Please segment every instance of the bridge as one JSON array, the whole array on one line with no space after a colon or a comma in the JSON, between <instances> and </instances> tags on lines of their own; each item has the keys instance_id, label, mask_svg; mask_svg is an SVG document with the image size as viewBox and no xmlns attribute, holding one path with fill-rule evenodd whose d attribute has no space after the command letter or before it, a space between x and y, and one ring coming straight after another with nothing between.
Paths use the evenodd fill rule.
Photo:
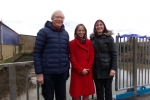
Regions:
<instances>
[{"instance_id":1,"label":"bridge","mask_svg":"<svg viewBox=\"0 0 150 100\"><path fill-rule=\"evenodd\" d=\"M145 36L134 35L130 34L132 35L120 35L116 36L116 45L118 57L118 67L117 72L114 78L113 88L114 87L113 91L113 99L116 100L150 100L150 76L149 78L150 70L150 44L149 40L150 39ZM36 82L36 76L34 72L34 68L33 61L28 61L24 62L20 62L8 63L0 64L0 79L1 77L0 86L0 99L3 100L44 100L41 94L41 89L40 85ZM72 99L70 96L68 92L69 88L69 80L68 79L67 84L67 100L71 100ZM90 100L96 100L96 94L94 94L90 96Z\"/></svg>"}]
</instances>

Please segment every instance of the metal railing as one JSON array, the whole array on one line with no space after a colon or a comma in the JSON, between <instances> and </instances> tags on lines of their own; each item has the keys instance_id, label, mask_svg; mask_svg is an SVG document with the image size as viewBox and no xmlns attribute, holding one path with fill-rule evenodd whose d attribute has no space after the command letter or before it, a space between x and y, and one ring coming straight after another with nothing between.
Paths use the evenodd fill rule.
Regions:
<instances>
[{"instance_id":1,"label":"metal railing","mask_svg":"<svg viewBox=\"0 0 150 100\"><path fill-rule=\"evenodd\" d=\"M0 99L5 100L22 100L21 98L22 96L23 94L23 100L39 100L44 100L44 99L41 94L41 87L36 80L35 78L34 81L34 87L33 89L35 90L34 93L30 93L30 91L31 89L32 91L32 87L30 90L30 85L31 79L29 78L33 77L37 77L35 75L33 61L29 61L25 62L21 62L9 63L0 64L0 76L1 74L3 78L1 80L4 78L6 79L6 81L2 83L1 82L3 81L0 81L0 86L4 87L4 89L3 90L5 91L3 95L0 93L1 96L0 95ZM90 96L91 100L94 100L94 95L92 95ZM33 98L32 96L31 98L31 95L34 96L34 99ZM4 76L2 75L7 75L5 76L3 77ZM23 81L22 82L22 83L19 82ZM2 95L4 97L1 97ZM70 81L69 79L68 81ZM0 91L1 93L2 91ZM68 95L67 93L66 95ZM19 97L20 95L21 97ZM68 98L67 100L69 100Z\"/></svg>"},{"instance_id":2,"label":"metal railing","mask_svg":"<svg viewBox=\"0 0 150 100\"><path fill-rule=\"evenodd\" d=\"M115 89L116 91L121 90L129 90L133 89L135 96L137 93L137 88L141 86L145 86L150 85L150 79L149 75L150 71L150 42L148 38L146 37L134 36L130 35L132 36L116 36L116 45L118 57L118 67L117 72L115 76Z\"/></svg>"},{"instance_id":3,"label":"metal railing","mask_svg":"<svg viewBox=\"0 0 150 100\"><path fill-rule=\"evenodd\" d=\"M17 94L19 94L19 92L25 92L26 96L26 100L29 100L29 92L28 94L29 88L29 80L28 82L29 78L29 73L28 68L31 66L33 66L33 61L30 61L26 62L20 62L10 63L0 64L0 71L2 75L1 76L2 79L0 80L4 80L4 78L6 79L5 80L9 79L7 80L9 81L5 81L9 83L4 83L2 84L1 82L1 86L4 85L6 85L5 89L6 88L5 90L4 88L4 92L9 94L4 94L4 97L0 99L3 99L8 98L8 100L10 99L11 100L17 100ZM20 91L16 91L19 90L17 86L17 84L19 83L19 80L21 79L24 78L23 79L25 83L23 84L19 84L24 86L25 86L25 90ZM20 67L22 69L18 71L22 71L22 72L18 74L17 69L16 71L16 67ZM4 74L6 74L7 75L8 73L8 77L7 77L3 77ZM17 79L17 75L18 77L19 75L22 76L21 78L20 76L20 79L19 78ZM18 83L17 83L17 80L18 80ZM5 92L6 89L7 92ZM4 73L2 73L3 71ZM2 93L1 94L2 96Z\"/></svg>"}]
</instances>

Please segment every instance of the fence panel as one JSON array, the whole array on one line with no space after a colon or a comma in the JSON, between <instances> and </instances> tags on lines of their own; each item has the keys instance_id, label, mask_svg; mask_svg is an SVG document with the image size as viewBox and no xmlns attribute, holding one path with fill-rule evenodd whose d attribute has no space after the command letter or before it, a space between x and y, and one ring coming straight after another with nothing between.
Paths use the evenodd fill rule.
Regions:
<instances>
[{"instance_id":1,"label":"fence panel","mask_svg":"<svg viewBox=\"0 0 150 100\"><path fill-rule=\"evenodd\" d=\"M30 62L20 62L14 63L0 64L0 76L2 80L1 82L0 80L0 96L0 100L44 100L41 95L41 91L39 88L39 90L37 89L37 85L36 78L33 66L33 61L28 61ZM37 92L38 90L40 92Z\"/></svg>"},{"instance_id":2,"label":"fence panel","mask_svg":"<svg viewBox=\"0 0 150 100\"><path fill-rule=\"evenodd\" d=\"M118 68L115 78L116 76L115 83L116 81L115 87L116 91L121 90L125 90L129 91L134 90L134 94L137 94L137 88L141 86L145 86L150 85L149 79L150 80L149 74L150 68L150 43L149 39L145 36L134 35L132 34L130 35L128 35L116 36L116 46L118 57Z\"/></svg>"}]
</instances>

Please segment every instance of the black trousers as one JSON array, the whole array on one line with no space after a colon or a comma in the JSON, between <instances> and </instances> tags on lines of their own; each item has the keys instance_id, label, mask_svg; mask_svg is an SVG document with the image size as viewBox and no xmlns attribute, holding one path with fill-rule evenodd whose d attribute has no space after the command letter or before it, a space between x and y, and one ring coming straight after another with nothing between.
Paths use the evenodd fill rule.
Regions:
<instances>
[{"instance_id":1,"label":"black trousers","mask_svg":"<svg viewBox=\"0 0 150 100\"><path fill-rule=\"evenodd\" d=\"M65 72L61 74L44 74L44 84L42 86L42 94L45 99L46 100L54 100L54 91L55 93L56 100L66 100L66 82L69 76L69 71L68 71L66 72Z\"/></svg>"},{"instance_id":2,"label":"black trousers","mask_svg":"<svg viewBox=\"0 0 150 100\"><path fill-rule=\"evenodd\" d=\"M95 84L96 88L97 100L112 100L112 82L113 78L109 78L105 79L94 79ZM104 94L105 92L105 96L104 98Z\"/></svg>"}]
</instances>

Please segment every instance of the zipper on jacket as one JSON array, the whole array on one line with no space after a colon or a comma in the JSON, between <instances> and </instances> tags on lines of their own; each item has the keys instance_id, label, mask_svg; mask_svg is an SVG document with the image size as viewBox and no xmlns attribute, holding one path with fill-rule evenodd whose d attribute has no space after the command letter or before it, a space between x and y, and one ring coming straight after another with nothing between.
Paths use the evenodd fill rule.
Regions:
<instances>
[{"instance_id":1,"label":"zipper on jacket","mask_svg":"<svg viewBox=\"0 0 150 100\"><path fill-rule=\"evenodd\" d=\"M61 74L61 53L60 55L61 50L60 45L60 33L58 31L59 41L59 69Z\"/></svg>"}]
</instances>

